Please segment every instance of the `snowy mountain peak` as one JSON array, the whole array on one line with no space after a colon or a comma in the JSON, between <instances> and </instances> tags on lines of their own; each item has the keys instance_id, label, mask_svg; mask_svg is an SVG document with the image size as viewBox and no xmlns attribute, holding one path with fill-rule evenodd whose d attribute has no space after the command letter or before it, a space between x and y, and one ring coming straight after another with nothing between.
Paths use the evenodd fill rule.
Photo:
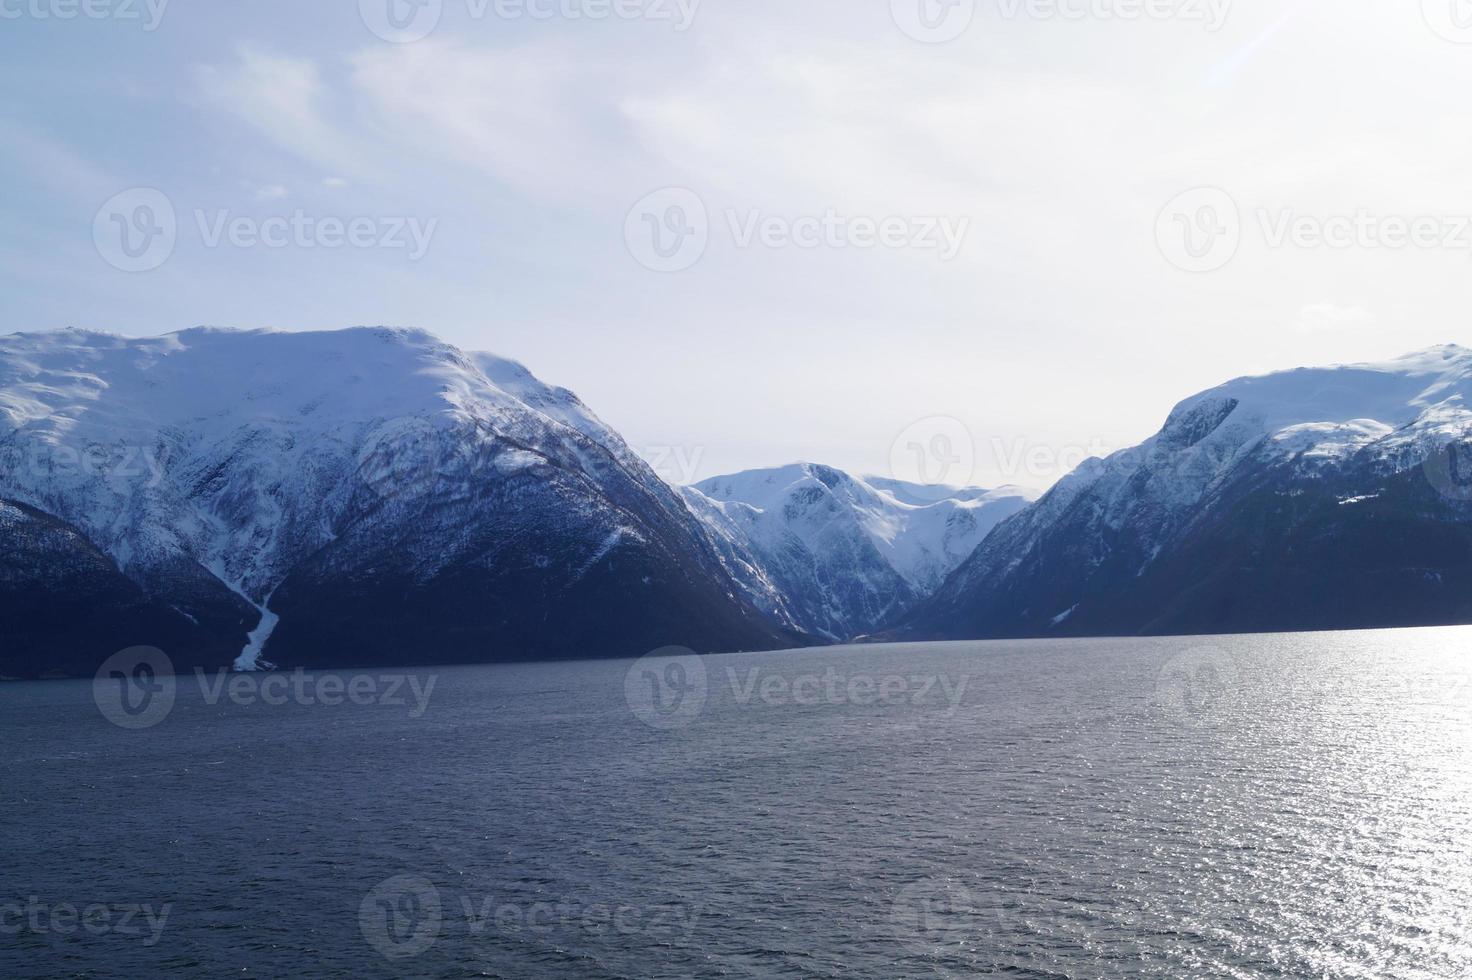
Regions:
<instances>
[{"instance_id":1,"label":"snowy mountain peak","mask_svg":"<svg viewBox=\"0 0 1472 980\"><path fill-rule=\"evenodd\" d=\"M502 574L493 557L460 552L478 546L477 527L498 550L537 500L537 522L518 531L518 548L555 538L523 559L555 576L563 567L549 554L565 553L567 581L545 585L554 596L625 553L662 550L672 556L667 572L704 595L690 610L717 594L732 608L709 610L751 638L742 618L751 615L682 500L571 392L542 383L520 364L487 354L467 354L421 330L372 326L325 332L241 331L201 327L146 339L75 330L0 337L0 499L17 501L73 529L148 593L165 595L183 579L196 594L227 589L271 623L278 590L311 566L317 588L340 589L336 568L361 565L354 575L383 575L383 565L408 562L395 573L417 582L433 581L458 561ZM450 510L464 511L443 534L407 530ZM241 653L241 668L258 662L268 630ZM369 567L359 556L386 546L393 550Z\"/></svg>"},{"instance_id":2,"label":"snowy mountain peak","mask_svg":"<svg viewBox=\"0 0 1472 980\"><path fill-rule=\"evenodd\" d=\"M1270 630L1406 623L1407 609L1421 609L1422 621L1459 621L1468 591L1458 527L1472 492L1453 446L1472 444L1472 349L1444 344L1385 361L1306 368L1235 379L1186 399L1174 408L1160 432L1138 446L1082 464L1025 512L998 527L913 620L919 634L972 636L1102 632Z\"/></svg>"},{"instance_id":3,"label":"snowy mountain peak","mask_svg":"<svg viewBox=\"0 0 1472 980\"><path fill-rule=\"evenodd\" d=\"M104 435L110 440L151 434L159 424L202 424L216 433L243 424L277 424L317 432L337 425L368 424L399 416L434 418L445 424L481 417L496 419L528 411L600 441L622 444L571 392L543 384L519 363L487 354L465 353L419 329L372 327L320 332L248 331L198 327L156 337L132 338L93 331L72 330L0 336L0 415L14 427L38 427L75 438Z\"/></svg>"},{"instance_id":4,"label":"snowy mountain peak","mask_svg":"<svg viewBox=\"0 0 1472 980\"><path fill-rule=\"evenodd\" d=\"M1341 426L1375 437L1418 421L1429 410L1472 406L1472 350L1451 343L1405 354L1389 361L1297 369L1235 379L1185 400L1171 413L1171 420L1199 409L1203 404L1235 402L1232 418L1247 421L1270 433L1296 435L1295 445L1314 445L1316 433L1331 439ZM1350 445L1363 445L1365 438L1350 439Z\"/></svg>"},{"instance_id":5,"label":"snowy mountain peak","mask_svg":"<svg viewBox=\"0 0 1472 980\"><path fill-rule=\"evenodd\" d=\"M968 555L997 522L1026 506L1034 497L1029 491L959 488L942 500L934 500L935 490L882 478L860 478L824 464L802 462L708 479L684 490L692 510L705 520L734 573L766 608L784 607L798 627L839 640L874 631L937 586Z\"/></svg>"},{"instance_id":6,"label":"snowy mountain peak","mask_svg":"<svg viewBox=\"0 0 1472 980\"><path fill-rule=\"evenodd\" d=\"M1327 464L1365 453L1387 462L1409 456L1420 459L1472 429L1472 349L1447 344L1409 353L1388 361L1303 368L1238 378L1184 399L1170 413L1162 430L1139 446L1085 462L1041 499L1040 508L1052 511L1069 505L1085 487L1122 485L1144 468L1155 474L1148 486L1165 501L1190 504L1241 462L1260 453Z\"/></svg>"}]
</instances>

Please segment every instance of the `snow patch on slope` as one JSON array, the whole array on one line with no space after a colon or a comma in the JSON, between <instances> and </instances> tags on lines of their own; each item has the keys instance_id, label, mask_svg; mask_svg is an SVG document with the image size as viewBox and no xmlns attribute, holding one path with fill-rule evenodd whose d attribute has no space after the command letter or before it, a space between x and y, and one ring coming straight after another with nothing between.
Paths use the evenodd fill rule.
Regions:
<instances>
[{"instance_id":1,"label":"snow patch on slope","mask_svg":"<svg viewBox=\"0 0 1472 980\"><path fill-rule=\"evenodd\" d=\"M197 328L150 339L74 330L0 337L0 493L74 524L133 578L183 561L205 571L260 612L262 618L236 663L239 669L257 668L276 621L268 599L292 567L339 536L344 521L369 522L383 508L403 508L438 494L464 493L466 480L508 478L552 464L544 454L554 448L564 466L580 465L594 482L612 466L626 470L664 507L679 508L676 496L570 392L543 384L517 363L485 354L466 354L420 330L370 328L317 332L243 331Z\"/></svg>"},{"instance_id":2,"label":"snow patch on slope","mask_svg":"<svg viewBox=\"0 0 1472 980\"><path fill-rule=\"evenodd\" d=\"M997 489L959 488L942 500L925 499L935 488L922 488L896 480L870 476L856 477L828 466L800 463L778 468L748 471L698 482L694 489L719 505L738 504L751 509L745 520L758 544L777 545L785 534L797 533L809 547L821 545L821 536L836 524L855 526L904 580L921 591L933 590L947 574L965 559L994 525L1030 504L1038 494L1025 488L1007 487ZM815 527L793 521L794 500L807 494L833 502L829 521Z\"/></svg>"},{"instance_id":3,"label":"snow patch on slope","mask_svg":"<svg viewBox=\"0 0 1472 980\"><path fill-rule=\"evenodd\" d=\"M1253 430L1270 438L1284 453L1308 452L1327 457L1343 457L1392 436L1399 438L1409 432L1452 435L1472 411L1472 350L1452 344L1411 353L1390 361L1290 370L1257 377L1239 378L1185 400L1172 413L1173 419L1206 402L1228 399L1238 402L1229 419L1234 427Z\"/></svg>"},{"instance_id":4,"label":"snow patch on slope","mask_svg":"<svg viewBox=\"0 0 1472 980\"><path fill-rule=\"evenodd\" d=\"M798 627L840 641L871 631L938 586L998 522L1027 506L1035 495L1019 488L992 490L961 488L944 500L925 499L934 490L876 477L858 478L828 466L800 463L772 469L755 470L714 478L682 490L693 512L708 525L728 566L760 608L790 617Z\"/></svg>"},{"instance_id":5,"label":"snow patch on slope","mask_svg":"<svg viewBox=\"0 0 1472 980\"><path fill-rule=\"evenodd\" d=\"M1447 344L1384 362L1300 369L1234 380L1186 399L1173 409L1161 431L1141 445L1083 463L1004 530L1006 541L995 541L998 551L967 563L947 594L963 595L987 581L1014 572L1049 527L1071 520L1110 530L1112 535L1093 534L1075 547L1094 549L1089 562L1096 565L1115 549L1114 536L1127 527L1130 546L1145 558L1136 575L1241 466L1296 462L1304 466L1328 466L1353 458L1391 470L1414 464L1472 430L1472 350Z\"/></svg>"}]
</instances>

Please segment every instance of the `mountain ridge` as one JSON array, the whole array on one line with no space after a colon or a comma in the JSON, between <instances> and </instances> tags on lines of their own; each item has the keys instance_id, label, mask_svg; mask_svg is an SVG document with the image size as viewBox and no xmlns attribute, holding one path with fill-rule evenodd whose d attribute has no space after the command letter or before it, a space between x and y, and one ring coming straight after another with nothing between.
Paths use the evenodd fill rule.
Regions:
<instances>
[{"instance_id":1,"label":"mountain ridge","mask_svg":"<svg viewBox=\"0 0 1472 980\"><path fill-rule=\"evenodd\" d=\"M758 605L804 631L839 643L882 629L920 599L932 592L1000 520L1028 505L1035 495L1016 486L996 489L923 486L889 478L859 477L826 465L803 462L713 477L682 489L687 503L705 522L734 575L757 600Z\"/></svg>"},{"instance_id":2,"label":"mountain ridge","mask_svg":"<svg viewBox=\"0 0 1472 980\"><path fill-rule=\"evenodd\" d=\"M182 666L344 665L637 655L672 644L701 649L769 649L859 639L953 639L1295 630L1472 623L1472 349L1444 344L1391 359L1240 377L1178 401L1157 433L1137 446L1085 462L1039 497L1021 488L926 487L808 462L717 476L688 487L670 486L570 390L544 383L516 360L456 348L419 329L374 327L302 332L201 327L143 339L84 329L0 336L0 676L83 673L123 646L166 644Z\"/></svg>"},{"instance_id":3,"label":"mountain ridge","mask_svg":"<svg viewBox=\"0 0 1472 980\"><path fill-rule=\"evenodd\" d=\"M1466 539L1471 494L1457 464L1472 435L1472 350L1445 344L1386 361L1307 368L1235 379L1179 401L1158 433L1136 447L1084 463L1025 512L1001 524L928 600L918 605L892 635L913 638L975 638L1265 631L1472 621L1472 542Z\"/></svg>"},{"instance_id":4,"label":"mountain ridge","mask_svg":"<svg viewBox=\"0 0 1472 980\"><path fill-rule=\"evenodd\" d=\"M0 496L46 515L98 550L162 612L217 624L233 610L238 668L255 667L257 654L274 663L320 662L324 643L361 662L448 660L638 653L677 642L696 647L774 647L801 642L750 607L679 496L568 390L542 384L520 364L487 354L468 355L420 330L377 328L303 332L193 329L147 339L72 330L0 337L0 452L7 461ZM9 645L9 674L20 660L34 661L47 638L33 630ZM280 619L260 650L245 639L268 616ZM626 631L611 637L594 622L598 612L618 615ZM12 578L5 613L24 604L26 585ZM18 611L3 617L19 635L26 631Z\"/></svg>"}]
</instances>

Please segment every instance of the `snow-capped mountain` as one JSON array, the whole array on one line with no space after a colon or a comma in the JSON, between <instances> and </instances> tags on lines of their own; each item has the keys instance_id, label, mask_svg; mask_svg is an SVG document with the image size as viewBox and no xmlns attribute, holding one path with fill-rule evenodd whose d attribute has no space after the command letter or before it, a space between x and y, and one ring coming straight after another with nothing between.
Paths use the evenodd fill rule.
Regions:
<instances>
[{"instance_id":1,"label":"snow-capped mountain","mask_svg":"<svg viewBox=\"0 0 1472 980\"><path fill-rule=\"evenodd\" d=\"M968 637L1264 631L1472 622L1472 469L1463 459L1472 438L1472 350L1445 345L1382 363L1303 369L1235 380L1185 400L1173 410L1160 433L1136 448L1087 462L1026 511L1001 524L933 597L915 609L895 635L915 637Z\"/></svg>"},{"instance_id":2,"label":"snow-capped mountain","mask_svg":"<svg viewBox=\"0 0 1472 980\"><path fill-rule=\"evenodd\" d=\"M0 336L0 623L0 674L88 670L120 647L161 645L178 663L292 664L444 662L566 655L636 654L669 644L718 649L778 646L793 641L751 606L678 495L569 392L542 384L518 364L486 354L466 354L421 331L375 328L316 333L244 332L201 328L143 340L80 331Z\"/></svg>"},{"instance_id":3,"label":"snow-capped mountain","mask_svg":"<svg viewBox=\"0 0 1472 980\"><path fill-rule=\"evenodd\" d=\"M713 478L683 489L690 508L710 527L712 538L734 577L743 584L758 607L795 628L836 641L874 632L932 592L998 522L1025 507L1036 495L1021 488L946 490L943 498L935 499L937 489L876 477L856 477L827 466L803 463Z\"/></svg>"}]
</instances>

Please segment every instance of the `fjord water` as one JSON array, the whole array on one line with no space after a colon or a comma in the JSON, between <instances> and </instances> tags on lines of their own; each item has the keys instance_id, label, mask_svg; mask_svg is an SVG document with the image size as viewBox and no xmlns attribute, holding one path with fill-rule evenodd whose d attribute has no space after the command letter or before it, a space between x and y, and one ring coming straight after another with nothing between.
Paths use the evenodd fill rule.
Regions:
<instances>
[{"instance_id":1,"label":"fjord water","mask_svg":"<svg viewBox=\"0 0 1472 980\"><path fill-rule=\"evenodd\" d=\"M1460 977L1472 969L1472 628L1222 638L1007 642L848 648L668 661L497 666L415 671L435 683L423 705L373 672L374 695L324 705L319 674L283 703L219 696L181 676L171 711L151 727L129 731L104 719L88 682L0 685L0 826L0 976L859 977Z\"/></svg>"}]
</instances>

